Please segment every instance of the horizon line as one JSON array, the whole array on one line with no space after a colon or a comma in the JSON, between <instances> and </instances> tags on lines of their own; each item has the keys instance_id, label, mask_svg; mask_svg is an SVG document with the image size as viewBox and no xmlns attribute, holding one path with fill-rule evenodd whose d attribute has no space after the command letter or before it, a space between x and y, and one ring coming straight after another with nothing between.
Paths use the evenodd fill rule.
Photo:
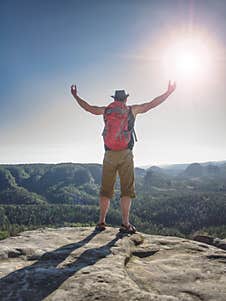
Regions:
<instances>
[{"instance_id":1,"label":"horizon line","mask_svg":"<svg viewBox=\"0 0 226 301\"><path fill-rule=\"evenodd\" d=\"M226 162L226 159L222 159L224 160L218 160L200 161L191 161L183 162L177 163L179 162L169 163L162 163L144 164L133 166L136 168L145 168L143 169L153 166L161 166L180 165L197 163L201 164L208 163L215 163L222 162L222 163ZM82 164L86 165L91 164L97 164L102 165L102 163L94 162L80 162L62 161L60 162L32 162L8 163L0 163L0 165L30 165L34 164L36 165L40 164L47 165L68 164Z\"/></svg>"}]
</instances>

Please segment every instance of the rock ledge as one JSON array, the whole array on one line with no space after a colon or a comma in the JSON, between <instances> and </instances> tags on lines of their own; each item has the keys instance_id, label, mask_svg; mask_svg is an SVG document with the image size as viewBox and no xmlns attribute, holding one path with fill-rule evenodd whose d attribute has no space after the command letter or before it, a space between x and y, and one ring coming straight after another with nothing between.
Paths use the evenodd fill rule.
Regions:
<instances>
[{"instance_id":1,"label":"rock ledge","mask_svg":"<svg viewBox=\"0 0 226 301\"><path fill-rule=\"evenodd\" d=\"M92 227L67 228L53 229L48 228L32 231L23 232L21 235L0 241L0 301L19 301L64 300L89 301L100 300L117 301L122 300L141 301L226 301L226 251L204 243L176 237L150 235L139 233L129 236L119 236L117 228L109 228L103 232L97 234Z\"/></svg>"}]
</instances>

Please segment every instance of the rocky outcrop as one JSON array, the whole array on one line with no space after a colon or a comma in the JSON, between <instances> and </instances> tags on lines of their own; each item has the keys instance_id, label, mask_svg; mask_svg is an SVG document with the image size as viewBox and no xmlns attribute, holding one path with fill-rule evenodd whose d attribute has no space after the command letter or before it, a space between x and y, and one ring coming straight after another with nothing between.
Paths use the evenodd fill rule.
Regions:
<instances>
[{"instance_id":1,"label":"rocky outcrop","mask_svg":"<svg viewBox=\"0 0 226 301\"><path fill-rule=\"evenodd\" d=\"M213 236L203 235L195 235L193 238L194 240L208 244L215 246L221 249L226 250L226 239L222 239L211 237Z\"/></svg>"},{"instance_id":2,"label":"rocky outcrop","mask_svg":"<svg viewBox=\"0 0 226 301\"><path fill-rule=\"evenodd\" d=\"M109 228L103 232L97 233L90 227L76 228L43 229L25 232L18 236L9 238L0 242L0 301L33 301L48 300L61 301L65 300L88 301L100 300L117 301L123 300L146 301L226 301L226 251L217 248L204 243L176 237L150 235L138 233L131 236L119 236L117 228Z\"/></svg>"},{"instance_id":3,"label":"rocky outcrop","mask_svg":"<svg viewBox=\"0 0 226 301\"><path fill-rule=\"evenodd\" d=\"M203 176L204 172L204 166L200 165L202 164L197 163L193 163L191 164L187 167L183 173L184 176L191 177L199 177Z\"/></svg>"}]
</instances>

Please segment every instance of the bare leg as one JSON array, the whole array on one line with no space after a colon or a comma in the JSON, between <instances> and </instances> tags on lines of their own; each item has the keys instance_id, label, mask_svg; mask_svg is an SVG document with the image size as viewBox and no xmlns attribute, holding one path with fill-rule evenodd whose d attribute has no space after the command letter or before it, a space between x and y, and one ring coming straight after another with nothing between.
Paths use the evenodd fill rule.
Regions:
<instances>
[{"instance_id":1,"label":"bare leg","mask_svg":"<svg viewBox=\"0 0 226 301\"><path fill-rule=\"evenodd\" d=\"M126 226L130 225L129 224L129 217L131 202L131 198L126 196L125 196L121 198L121 203L120 201L122 216L122 223Z\"/></svg>"},{"instance_id":2,"label":"bare leg","mask_svg":"<svg viewBox=\"0 0 226 301\"><path fill-rule=\"evenodd\" d=\"M102 196L100 196L99 201L100 208L99 223L105 223L105 219L109 208L110 203L110 199L106 197Z\"/></svg>"}]
</instances>

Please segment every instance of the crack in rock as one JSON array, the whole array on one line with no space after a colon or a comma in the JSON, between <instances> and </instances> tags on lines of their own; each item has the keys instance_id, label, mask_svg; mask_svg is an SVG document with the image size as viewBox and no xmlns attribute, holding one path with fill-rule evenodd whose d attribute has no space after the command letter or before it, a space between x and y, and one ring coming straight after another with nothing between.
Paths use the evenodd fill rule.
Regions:
<instances>
[{"instance_id":1,"label":"crack in rock","mask_svg":"<svg viewBox=\"0 0 226 301\"><path fill-rule=\"evenodd\" d=\"M134 251L133 250L132 255L140 258L143 258L151 256L158 252L160 250L147 250L141 251L143 250L136 250L138 251Z\"/></svg>"},{"instance_id":2,"label":"crack in rock","mask_svg":"<svg viewBox=\"0 0 226 301\"><path fill-rule=\"evenodd\" d=\"M196 301L204 301L205 299L202 295L196 292L189 290L183 290L180 292L182 292L191 296L192 296L193 300Z\"/></svg>"},{"instance_id":3,"label":"crack in rock","mask_svg":"<svg viewBox=\"0 0 226 301\"><path fill-rule=\"evenodd\" d=\"M226 255L210 254L212 255L207 255L206 257L211 260L218 260L222 263L226 263Z\"/></svg>"}]
</instances>

